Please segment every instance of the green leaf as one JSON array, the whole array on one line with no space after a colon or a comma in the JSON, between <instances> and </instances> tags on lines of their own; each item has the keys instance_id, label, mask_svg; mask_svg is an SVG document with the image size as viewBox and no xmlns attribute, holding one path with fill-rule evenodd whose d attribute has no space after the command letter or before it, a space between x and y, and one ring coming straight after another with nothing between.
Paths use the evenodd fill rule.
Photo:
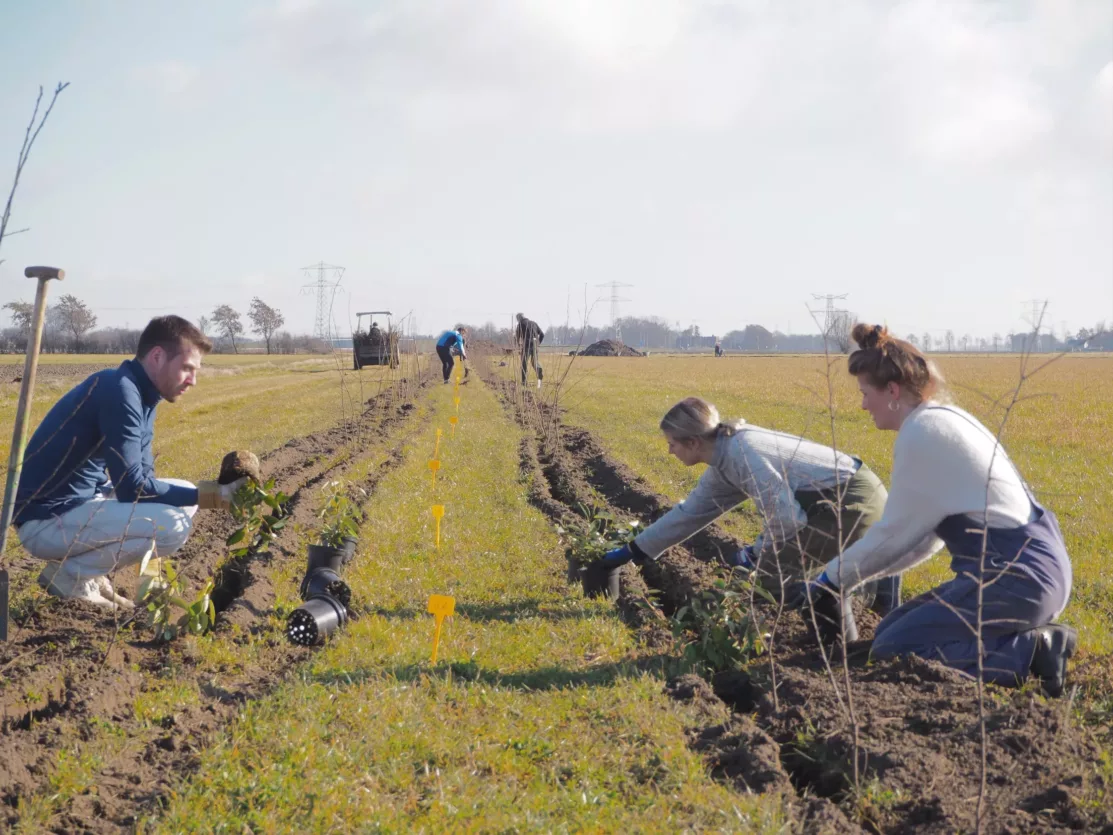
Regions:
<instances>
[{"instance_id":1,"label":"green leaf","mask_svg":"<svg viewBox=\"0 0 1113 835\"><path fill-rule=\"evenodd\" d=\"M231 546L236 544L244 540L247 534L246 527L240 528L233 532L226 540L226 545Z\"/></svg>"}]
</instances>

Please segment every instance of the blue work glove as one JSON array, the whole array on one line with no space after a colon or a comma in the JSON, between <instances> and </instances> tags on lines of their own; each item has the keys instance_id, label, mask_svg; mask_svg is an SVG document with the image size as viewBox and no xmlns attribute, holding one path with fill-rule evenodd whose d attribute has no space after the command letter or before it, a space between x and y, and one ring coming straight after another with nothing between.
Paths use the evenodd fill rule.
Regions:
<instances>
[{"instance_id":1,"label":"blue work glove","mask_svg":"<svg viewBox=\"0 0 1113 835\"><path fill-rule=\"evenodd\" d=\"M803 609L807 607L810 599L813 604L825 597L833 597L837 599L839 595L839 589L836 583L831 580L825 570L818 578L809 582L802 581L790 584L785 587L785 595L784 604L787 609Z\"/></svg>"},{"instance_id":2,"label":"blue work glove","mask_svg":"<svg viewBox=\"0 0 1113 835\"><path fill-rule=\"evenodd\" d=\"M645 562L646 558L645 554L632 542L612 550L606 553L601 561L603 566L609 569L618 568L627 563L633 561L639 565Z\"/></svg>"},{"instance_id":3,"label":"blue work glove","mask_svg":"<svg viewBox=\"0 0 1113 835\"><path fill-rule=\"evenodd\" d=\"M756 553L753 545L746 545L735 554L731 564L735 567L739 567L749 571L755 570L757 565L756 560Z\"/></svg>"}]
</instances>

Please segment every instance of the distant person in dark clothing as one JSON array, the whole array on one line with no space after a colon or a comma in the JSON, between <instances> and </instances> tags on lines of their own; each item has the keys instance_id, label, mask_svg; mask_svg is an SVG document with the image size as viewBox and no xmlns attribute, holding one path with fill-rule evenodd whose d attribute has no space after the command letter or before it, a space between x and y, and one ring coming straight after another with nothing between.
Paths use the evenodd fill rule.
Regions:
<instances>
[{"instance_id":1,"label":"distant person in dark clothing","mask_svg":"<svg viewBox=\"0 0 1113 835\"><path fill-rule=\"evenodd\" d=\"M443 382L448 384L454 364L453 354L459 354L463 362L467 360L465 344L467 329L457 324L456 329L444 331L439 337L436 343L436 351L442 363Z\"/></svg>"},{"instance_id":2,"label":"distant person in dark clothing","mask_svg":"<svg viewBox=\"0 0 1113 835\"><path fill-rule=\"evenodd\" d=\"M716 357L720 357L723 355L723 351L722 347L720 343L716 343L714 347L714 354Z\"/></svg>"},{"instance_id":3,"label":"distant person in dark clothing","mask_svg":"<svg viewBox=\"0 0 1113 835\"><path fill-rule=\"evenodd\" d=\"M537 359L538 346L543 342L544 334L538 324L521 313L517 313L516 318L518 322L515 333L515 342L521 355L521 382L525 386L529 365L531 364L537 376L538 389L543 378L543 370Z\"/></svg>"}]
</instances>

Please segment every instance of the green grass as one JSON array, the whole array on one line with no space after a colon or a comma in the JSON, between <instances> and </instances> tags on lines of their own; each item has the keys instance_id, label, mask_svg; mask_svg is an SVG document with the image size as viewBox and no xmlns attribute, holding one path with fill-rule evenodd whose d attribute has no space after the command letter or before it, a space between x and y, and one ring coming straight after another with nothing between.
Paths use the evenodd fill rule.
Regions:
<instances>
[{"instance_id":1,"label":"green grass","mask_svg":"<svg viewBox=\"0 0 1113 835\"><path fill-rule=\"evenodd\" d=\"M628 359L576 358L562 393L568 421L595 431L612 454L645 477L653 489L675 500L682 499L695 484L703 467L687 469L668 454L657 426L665 411L682 397L699 394L717 405L724 419L742 417L751 423L831 443L825 359L813 356L713 357L653 356ZM1113 548L1113 394L1113 356L1063 356L1024 384L1025 398L1011 414L1003 437L1006 449L1038 496L1059 518L1074 566L1074 592L1063 620L1079 627L1086 652L1113 653L1113 580L1107 568ZM984 397L997 398L1015 389L1019 378L1020 356L961 356L937 358L957 402L995 430L1002 414ZM860 407L856 382L846 373L845 358L837 358L831 369L837 445L860 456L888 483L894 433L877 431ZM947 556L940 555L909 573L907 592L915 595L952 576ZM728 515L726 527L748 539L760 530L760 520L749 503ZM569 359L554 360L546 370L546 380L555 380ZM1033 366L1044 364L1048 357L1035 357Z\"/></svg>"},{"instance_id":2,"label":"green grass","mask_svg":"<svg viewBox=\"0 0 1113 835\"><path fill-rule=\"evenodd\" d=\"M548 521L527 504L517 476L517 433L490 393L474 385L464 390L457 437L447 438L452 390L439 387L432 392L432 419L406 450L405 463L383 479L368 505L361 550L348 579L366 611L273 696L250 704L223 740L204 753L196 775L169 798L168 809L145 828L161 832L254 829L292 831L693 831L778 831L783 821L779 799L741 795L712 780L685 741L685 728L696 722L688 707L672 701L611 606L585 599L564 584L562 550ZM433 623L424 606L431 593L454 595L458 613L446 625L437 666L429 664ZM427 469L436 424L446 429L435 493ZM433 549L432 503L446 504L441 550Z\"/></svg>"}]
</instances>

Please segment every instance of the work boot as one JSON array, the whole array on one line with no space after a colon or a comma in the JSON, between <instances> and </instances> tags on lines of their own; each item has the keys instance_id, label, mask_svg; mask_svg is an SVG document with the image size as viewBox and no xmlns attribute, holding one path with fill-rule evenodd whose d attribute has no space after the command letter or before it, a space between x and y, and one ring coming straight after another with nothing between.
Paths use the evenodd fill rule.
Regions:
<instances>
[{"instance_id":1,"label":"work boot","mask_svg":"<svg viewBox=\"0 0 1113 835\"><path fill-rule=\"evenodd\" d=\"M104 597L101 593L96 580L92 578L83 579L74 577L67 572L61 570L62 566L61 562L48 562L38 577L38 584L54 597L81 600L103 609L114 610L118 607L113 600Z\"/></svg>"},{"instance_id":2,"label":"work boot","mask_svg":"<svg viewBox=\"0 0 1113 835\"><path fill-rule=\"evenodd\" d=\"M1030 667L1030 674L1040 679L1041 688L1048 697L1057 698L1061 695L1065 685L1067 662L1076 649L1078 638L1077 631L1073 628L1057 624L1051 624L1035 630L1037 641Z\"/></svg>"},{"instance_id":3,"label":"work boot","mask_svg":"<svg viewBox=\"0 0 1113 835\"><path fill-rule=\"evenodd\" d=\"M132 601L116 593L108 577L103 576L95 579L98 590L103 598L112 602L122 609L134 609L135 605Z\"/></svg>"}]
</instances>

